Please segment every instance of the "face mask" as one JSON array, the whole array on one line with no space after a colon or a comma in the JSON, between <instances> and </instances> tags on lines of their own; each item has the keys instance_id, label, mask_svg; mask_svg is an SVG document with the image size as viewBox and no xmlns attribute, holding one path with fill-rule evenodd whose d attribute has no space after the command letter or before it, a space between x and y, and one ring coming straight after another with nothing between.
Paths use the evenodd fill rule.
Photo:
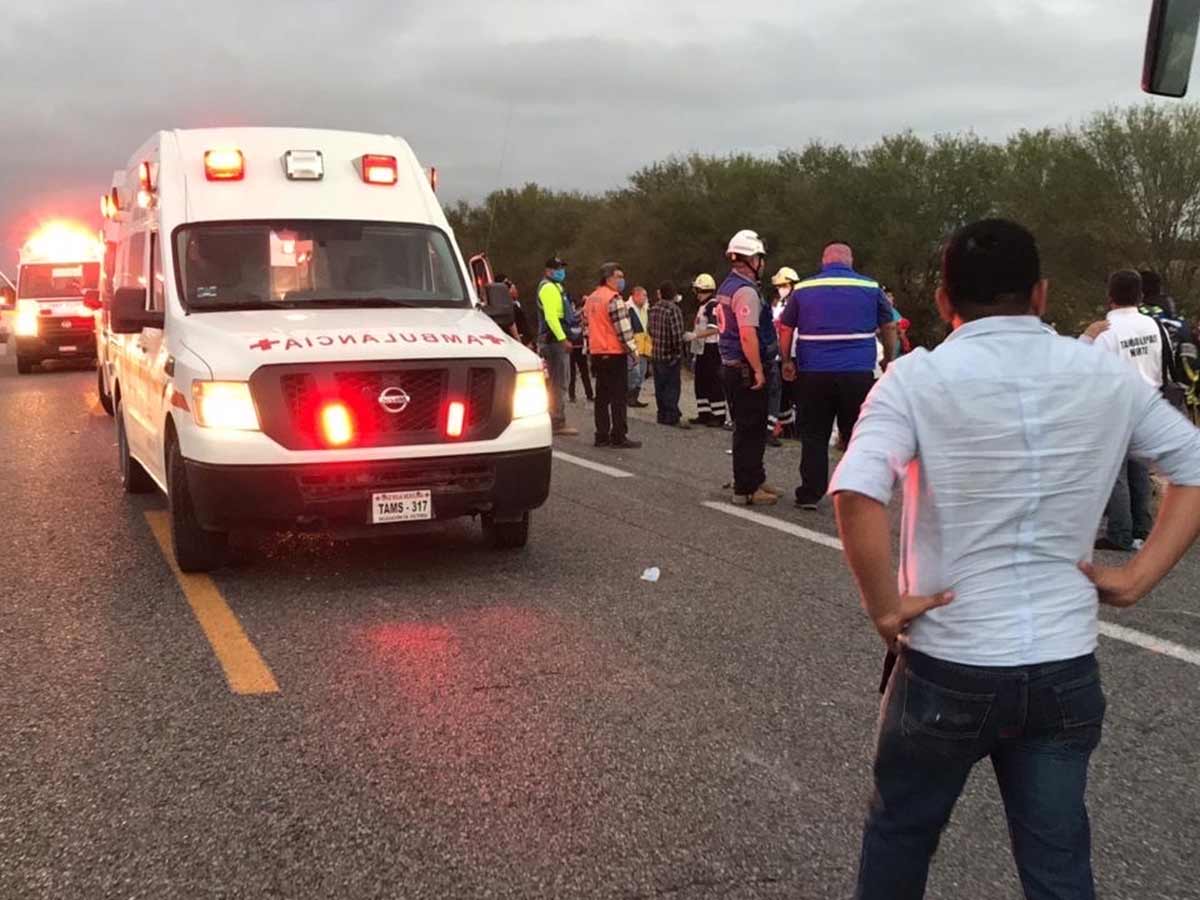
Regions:
<instances>
[{"instance_id":1,"label":"face mask","mask_svg":"<svg viewBox=\"0 0 1200 900\"><path fill-rule=\"evenodd\" d=\"M550 275L550 279L555 282L560 284L564 282L566 278L566 272L565 268L560 268L552 271Z\"/></svg>"},{"instance_id":2,"label":"face mask","mask_svg":"<svg viewBox=\"0 0 1200 900\"><path fill-rule=\"evenodd\" d=\"M622 278L618 280L616 289L618 293L624 293L626 286L626 279Z\"/></svg>"},{"instance_id":3,"label":"face mask","mask_svg":"<svg viewBox=\"0 0 1200 900\"><path fill-rule=\"evenodd\" d=\"M781 286L778 286L777 289L779 299L786 299L790 295L791 291L790 286L785 285Z\"/></svg>"}]
</instances>

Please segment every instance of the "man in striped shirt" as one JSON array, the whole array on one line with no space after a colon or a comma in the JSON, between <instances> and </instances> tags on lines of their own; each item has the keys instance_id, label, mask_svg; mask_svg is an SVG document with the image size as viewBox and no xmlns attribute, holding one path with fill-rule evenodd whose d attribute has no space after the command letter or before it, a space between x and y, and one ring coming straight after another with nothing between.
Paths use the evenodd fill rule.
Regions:
<instances>
[{"instance_id":1,"label":"man in striped shirt","mask_svg":"<svg viewBox=\"0 0 1200 900\"><path fill-rule=\"evenodd\" d=\"M821 273L796 285L779 320L781 347L791 347L795 337L795 358L784 363L784 379L797 382L798 424L802 446L801 483L795 492L795 505L813 511L827 492L829 477L829 444L835 419L843 439L849 441L864 400L874 384L878 335L884 347L883 368L890 362L897 334L893 311L879 283L853 270L853 251L847 243L833 242L824 249Z\"/></svg>"}]
</instances>

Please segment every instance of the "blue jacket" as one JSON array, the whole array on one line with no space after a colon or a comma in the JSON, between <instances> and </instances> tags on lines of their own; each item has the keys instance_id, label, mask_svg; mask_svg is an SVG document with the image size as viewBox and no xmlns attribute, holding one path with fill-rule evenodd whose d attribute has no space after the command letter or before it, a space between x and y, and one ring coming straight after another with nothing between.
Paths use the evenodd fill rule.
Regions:
<instances>
[{"instance_id":1,"label":"blue jacket","mask_svg":"<svg viewBox=\"0 0 1200 900\"><path fill-rule=\"evenodd\" d=\"M782 324L796 329L796 362L799 370L813 372L874 372L877 357L876 332L880 327L893 321L894 312L877 282L844 265L828 265L818 274L798 284L789 299L780 320Z\"/></svg>"}]
</instances>

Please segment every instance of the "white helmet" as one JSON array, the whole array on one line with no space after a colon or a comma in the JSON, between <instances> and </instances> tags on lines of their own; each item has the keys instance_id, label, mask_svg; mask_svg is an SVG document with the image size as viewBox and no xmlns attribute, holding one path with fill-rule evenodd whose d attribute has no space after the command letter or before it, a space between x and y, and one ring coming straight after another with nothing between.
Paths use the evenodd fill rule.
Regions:
<instances>
[{"instance_id":1,"label":"white helmet","mask_svg":"<svg viewBox=\"0 0 1200 900\"><path fill-rule=\"evenodd\" d=\"M696 277L692 285L693 288L698 291L717 291L717 285L712 275L704 273Z\"/></svg>"},{"instance_id":2,"label":"white helmet","mask_svg":"<svg viewBox=\"0 0 1200 900\"><path fill-rule=\"evenodd\" d=\"M766 248L756 231L745 229L735 234L731 239L727 247L726 256L730 258L737 256L748 257L765 256Z\"/></svg>"}]
</instances>

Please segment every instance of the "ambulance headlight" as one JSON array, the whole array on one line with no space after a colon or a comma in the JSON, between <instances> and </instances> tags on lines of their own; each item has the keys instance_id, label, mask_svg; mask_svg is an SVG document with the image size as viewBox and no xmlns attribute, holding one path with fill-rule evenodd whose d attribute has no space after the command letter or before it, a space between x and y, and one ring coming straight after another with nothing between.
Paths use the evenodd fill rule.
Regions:
<instances>
[{"instance_id":1,"label":"ambulance headlight","mask_svg":"<svg viewBox=\"0 0 1200 900\"><path fill-rule=\"evenodd\" d=\"M16 335L20 337L36 337L39 332L39 306L36 302L24 300L18 303L14 328Z\"/></svg>"},{"instance_id":2,"label":"ambulance headlight","mask_svg":"<svg viewBox=\"0 0 1200 900\"><path fill-rule=\"evenodd\" d=\"M255 431L261 429L248 384L244 382L193 381L194 417L198 426L206 428L230 430Z\"/></svg>"},{"instance_id":3,"label":"ambulance headlight","mask_svg":"<svg viewBox=\"0 0 1200 900\"><path fill-rule=\"evenodd\" d=\"M545 414L549 408L547 391L543 372L535 371L518 372L516 379L513 400L513 419Z\"/></svg>"}]
</instances>

